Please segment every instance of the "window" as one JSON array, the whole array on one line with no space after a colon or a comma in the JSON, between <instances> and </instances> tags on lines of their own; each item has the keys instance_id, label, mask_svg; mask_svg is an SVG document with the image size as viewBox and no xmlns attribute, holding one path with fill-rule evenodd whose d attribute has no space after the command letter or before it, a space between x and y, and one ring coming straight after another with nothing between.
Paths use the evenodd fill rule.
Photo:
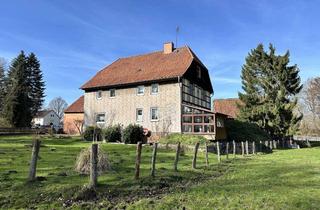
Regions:
<instances>
[{"instance_id":1,"label":"window","mask_svg":"<svg viewBox=\"0 0 320 210\"><path fill-rule=\"evenodd\" d=\"M219 128L224 127L224 120L221 118L217 118L217 127L221 127Z\"/></svg>"},{"instance_id":2,"label":"window","mask_svg":"<svg viewBox=\"0 0 320 210\"><path fill-rule=\"evenodd\" d=\"M101 90L97 92L96 93L96 97L97 99L101 99L102 97L102 91Z\"/></svg>"},{"instance_id":3,"label":"window","mask_svg":"<svg viewBox=\"0 0 320 210\"><path fill-rule=\"evenodd\" d=\"M152 108L151 109L151 115L150 113L151 117L151 121L155 121L159 120L159 115L158 108L154 107Z\"/></svg>"},{"instance_id":4,"label":"window","mask_svg":"<svg viewBox=\"0 0 320 210\"><path fill-rule=\"evenodd\" d=\"M110 89L110 93L109 97L111 97L112 98L116 96L116 94L115 89Z\"/></svg>"},{"instance_id":5,"label":"window","mask_svg":"<svg viewBox=\"0 0 320 210\"><path fill-rule=\"evenodd\" d=\"M143 109L139 108L137 109L136 110L136 121L138 122L142 122L143 120Z\"/></svg>"},{"instance_id":6,"label":"window","mask_svg":"<svg viewBox=\"0 0 320 210\"><path fill-rule=\"evenodd\" d=\"M137 95L144 95L144 90L145 90L144 86L138 86L137 89Z\"/></svg>"},{"instance_id":7,"label":"window","mask_svg":"<svg viewBox=\"0 0 320 210\"><path fill-rule=\"evenodd\" d=\"M96 115L96 123L105 123L105 114L101 113L97 114Z\"/></svg>"},{"instance_id":8,"label":"window","mask_svg":"<svg viewBox=\"0 0 320 210\"><path fill-rule=\"evenodd\" d=\"M159 85L157 84L152 84L151 87L151 94L157 94L159 91Z\"/></svg>"},{"instance_id":9,"label":"window","mask_svg":"<svg viewBox=\"0 0 320 210\"><path fill-rule=\"evenodd\" d=\"M197 66L197 78L200 79L201 79L201 70L200 66Z\"/></svg>"}]
</instances>

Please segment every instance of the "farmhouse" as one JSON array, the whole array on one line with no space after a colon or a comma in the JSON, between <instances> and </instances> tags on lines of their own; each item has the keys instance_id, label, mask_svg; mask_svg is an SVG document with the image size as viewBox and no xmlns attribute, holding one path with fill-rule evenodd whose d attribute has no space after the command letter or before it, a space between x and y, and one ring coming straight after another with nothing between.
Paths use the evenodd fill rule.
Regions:
<instances>
[{"instance_id":1,"label":"farmhouse","mask_svg":"<svg viewBox=\"0 0 320 210\"><path fill-rule=\"evenodd\" d=\"M213 89L208 71L206 67L189 47L174 48L173 42L164 43L163 50L146 54L124 58L120 58L101 70L81 87L84 91L84 126L95 125L103 127L113 124L119 123L125 126L134 123L142 125L146 129L151 130L154 135L161 135L167 133L185 133L206 135L215 138L215 133L218 127L223 127L225 115L212 112L211 107L211 97L213 94Z\"/></svg>"}]
</instances>

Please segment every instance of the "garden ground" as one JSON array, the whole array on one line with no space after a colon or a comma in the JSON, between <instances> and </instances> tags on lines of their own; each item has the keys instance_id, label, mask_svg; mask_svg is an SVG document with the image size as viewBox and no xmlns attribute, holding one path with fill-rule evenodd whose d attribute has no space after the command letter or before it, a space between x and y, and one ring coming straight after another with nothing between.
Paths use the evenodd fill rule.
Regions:
<instances>
[{"instance_id":1,"label":"garden ground","mask_svg":"<svg viewBox=\"0 0 320 210\"><path fill-rule=\"evenodd\" d=\"M89 146L90 142L84 142L77 138L59 139L43 137L37 174L46 180L30 183L26 182L30 161L32 136L15 136L9 137L1 136L0 141L0 207L4 209L11 208L82 208L114 207L132 209L180 209L184 208L189 209L319 209L320 203L320 147L296 150L276 150L271 154L250 156L243 158L239 156L235 159L226 160L226 156L219 165L214 154L209 155L210 166L205 168L204 154L199 152L198 169L192 171L191 167L192 153L187 151L181 158L178 172L172 171L175 151L162 149L158 150L156 178L150 178L151 147L145 145L142 152L141 179L135 182L134 178L135 145L109 144L101 144L111 163L111 170L100 176L97 192L88 191L84 186L88 183L88 177L80 175L73 170L76 158L80 150Z\"/></svg>"}]
</instances>

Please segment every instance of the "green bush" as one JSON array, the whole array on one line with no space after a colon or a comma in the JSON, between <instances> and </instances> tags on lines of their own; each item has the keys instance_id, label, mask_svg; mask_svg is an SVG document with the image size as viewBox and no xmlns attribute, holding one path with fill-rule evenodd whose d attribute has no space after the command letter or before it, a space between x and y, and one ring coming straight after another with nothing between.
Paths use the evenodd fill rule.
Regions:
<instances>
[{"instance_id":1,"label":"green bush","mask_svg":"<svg viewBox=\"0 0 320 210\"><path fill-rule=\"evenodd\" d=\"M109 126L105 129L103 131L105 139L108 142L114 142L121 141L121 127L119 123L118 125L110 126Z\"/></svg>"},{"instance_id":2,"label":"green bush","mask_svg":"<svg viewBox=\"0 0 320 210\"><path fill-rule=\"evenodd\" d=\"M143 132L143 127L139 125L133 124L129 124L123 131L123 139L124 143L129 144L135 144L140 141L143 141L144 137Z\"/></svg>"},{"instance_id":3,"label":"green bush","mask_svg":"<svg viewBox=\"0 0 320 210\"><path fill-rule=\"evenodd\" d=\"M271 138L269 134L260 128L255 124L247 122L243 122L238 120L227 120L225 124L226 125L227 133L228 140L233 141L231 140L240 141L247 141L245 140L252 141L262 141L271 140Z\"/></svg>"},{"instance_id":4,"label":"green bush","mask_svg":"<svg viewBox=\"0 0 320 210\"><path fill-rule=\"evenodd\" d=\"M84 140L89 141L93 141L93 137L94 133L95 133L97 140L97 141L101 141L102 139L102 132L101 128L93 126L88 126L85 130L83 134L83 136Z\"/></svg>"}]
</instances>

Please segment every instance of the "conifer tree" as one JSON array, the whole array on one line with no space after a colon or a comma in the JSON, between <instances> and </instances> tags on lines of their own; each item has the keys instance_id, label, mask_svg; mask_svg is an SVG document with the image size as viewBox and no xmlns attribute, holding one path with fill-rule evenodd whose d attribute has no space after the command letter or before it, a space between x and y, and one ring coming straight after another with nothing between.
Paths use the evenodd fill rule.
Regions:
<instances>
[{"instance_id":1,"label":"conifer tree","mask_svg":"<svg viewBox=\"0 0 320 210\"><path fill-rule=\"evenodd\" d=\"M5 84L6 79L5 72L5 67L4 63L0 60L0 116L1 118L4 104L4 100L6 91Z\"/></svg>"},{"instance_id":2,"label":"conifer tree","mask_svg":"<svg viewBox=\"0 0 320 210\"><path fill-rule=\"evenodd\" d=\"M42 72L40 68L40 63L34 53L30 53L30 54L27 59L27 71L28 77L27 81L30 93L29 96L31 99L32 104L31 109L31 113L33 117L41 108L43 104L44 100L45 82L44 84Z\"/></svg>"},{"instance_id":3,"label":"conifer tree","mask_svg":"<svg viewBox=\"0 0 320 210\"><path fill-rule=\"evenodd\" d=\"M23 51L21 52L13 61L9 69L8 76L7 88L8 90L5 98L4 113L5 117L13 126L18 127L29 127L32 119L31 110L31 101L29 97L29 89L27 80L28 76L27 71L27 59Z\"/></svg>"},{"instance_id":4,"label":"conifer tree","mask_svg":"<svg viewBox=\"0 0 320 210\"><path fill-rule=\"evenodd\" d=\"M257 48L252 50L246 58L246 62L243 66L241 73L243 93L239 93L239 97L244 105L240 109L239 117L243 120L255 123L272 135L276 137L282 137L293 134L296 131L298 122L301 120L302 116L296 116L293 112L297 102L294 96L301 90L302 86L300 83L299 70L296 65L293 66L289 66L289 52L288 52L282 56L275 54L275 49L271 44L269 48L269 53L264 51L263 45L259 44Z\"/></svg>"}]
</instances>

